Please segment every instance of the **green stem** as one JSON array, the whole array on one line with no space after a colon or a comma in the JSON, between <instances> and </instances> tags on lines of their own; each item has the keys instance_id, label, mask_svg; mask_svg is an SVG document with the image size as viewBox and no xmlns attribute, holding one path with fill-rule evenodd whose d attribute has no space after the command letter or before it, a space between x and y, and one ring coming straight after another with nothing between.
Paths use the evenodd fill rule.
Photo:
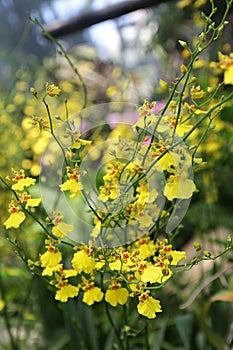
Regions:
<instances>
[{"instance_id":1,"label":"green stem","mask_svg":"<svg viewBox=\"0 0 233 350\"><path fill-rule=\"evenodd\" d=\"M89 207L96 217L102 222L102 220L100 216L98 214L94 208L91 204L84 190L81 191L81 192L85 199Z\"/></svg>"},{"instance_id":2,"label":"green stem","mask_svg":"<svg viewBox=\"0 0 233 350\"><path fill-rule=\"evenodd\" d=\"M36 24L41 30L43 35L56 44L56 46L60 49L61 53L62 53L72 69L77 76L81 84L83 92L83 104L82 109L86 108L87 104L87 89L81 74L80 74L78 69L77 68L73 63L65 50L62 45L62 44L46 31L39 21L35 18L34 20L30 15L29 18L30 19L32 23Z\"/></svg>"},{"instance_id":3,"label":"green stem","mask_svg":"<svg viewBox=\"0 0 233 350\"><path fill-rule=\"evenodd\" d=\"M125 326L128 326L128 318L127 311L127 307L125 304L123 307L124 312L124 316ZM129 344L130 346L129 342L129 338L127 334L125 334L125 338L126 350L129 350L130 349Z\"/></svg>"},{"instance_id":4,"label":"green stem","mask_svg":"<svg viewBox=\"0 0 233 350\"><path fill-rule=\"evenodd\" d=\"M6 327L7 333L8 333L11 346L11 350L19 350L19 348L16 342L12 333L10 319L9 320L8 309L6 299L6 294L4 285L1 273L1 269L0 272L0 287L1 297L5 305L2 311L4 320Z\"/></svg>"},{"instance_id":5,"label":"green stem","mask_svg":"<svg viewBox=\"0 0 233 350\"><path fill-rule=\"evenodd\" d=\"M208 132L211 126L212 120L212 118L209 122L209 124L207 128L206 128L204 132L201 136L198 143L195 147L194 151L192 155L192 162L194 161L195 155L198 149L207 135Z\"/></svg>"},{"instance_id":6,"label":"green stem","mask_svg":"<svg viewBox=\"0 0 233 350\"><path fill-rule=\"evenodd\" d=\"M66 155L64 149L61 144L57 137L56 136L54 132L52 119L51 116L50 110L48 105L44 97L43 101L44 105L45 105L49 120L50 127L50 131L54 139L60 148L62 152L66 165L67 167L68 165L68 161L67 163Z\"/></svg>"},{"instance_id":7,"label":"green stem","mask_svg":"<svg viewBox=\"0 0 233 350\"><path fill-rule=\"evenodd\" d=\"M173 273L177 273L190 270L192 267L202 261L214 261L226 254L228 251L233 250L233 246L231 243L225 250L221 252L217 255L213 257L197 257L195 258L189 263L188 264L176 265L176 268L180 268L178 270Z\"/></svg>"},{"instance_id":8,"label":"green stem","mask_svg":"<svg viewBox=\"0 0 233 350\"><path fill-rule=\"evenodd\" d=\"M214 106L208 110L206 114L198 120L196 124L194 125L190 131L185 134L185 136L175 143L171 145L153 161L150 165L146 170L146 171L141 174L136 180L129 185L127 191L138 182L148 174L148 173L164 155L185 141L197 128L204 120L210 116L213 111L220 107L225 103L231 99L233 98L233 92L231 92L228 96L224 98L224 97Z\"/></svg>"},{"instance_id":9,"label":"green stem","mask_svg":"<svg viewBox=\"0 0 233 350\"><path fill-rule=\"evenodd\" d=\"M178 79L173 88L165 105L161 112L162 117L165 113L169 105L172 100L175 93L179 85L183 79L186 73L184 75L183 73L179 79Z\"/></svg>"},{"instance_id":10,"label":"green stem","mask_svg":"<svg viewBox=\"0 0 233 350\"><path fill-rule=\"evenodd\" d=\"M230 8L233 0L227 2L227 6L224 14L222 19L220 23L216 28L212 27L209 23L213 23L211 19L216 12L216 8L214 7L214 3L212 3L212 9L210 15L206 17L204 30L203 32L203 36L198 45L195 49L191 54L190 61L188 65L187 72L185 73L179 78L174 86L166 104L161 113L163 116L166 111L175 93L183 78L185 79L183 86L179 94L178 103L178 107L176 115L175 125L173 131L173 138L174 138L177 125L181 114L182 102L185 90L189 82L189 80L193 67L193 65L198 56L204 51L211 45L213 41L217 40L219 35L220 29L224 24L226 18ZM212 31L212 35L205 45L204 44L207 34Z\"/></svg>"},{"instance_id":11,"label":"green stem","mask_svg":"<svg viewBox=\"0 0 233 350\"><path fill-rule=\"evenodd\" d=\"M50 232L49 232L45 226L40 222L40 220L35 217L30 211L25 208L21 206L22 210L28 214L30 216L31 216L34 221L36 221L47 234L47 235L56 240L59 238L55 236ZM68 242L61 240L61 243L65 245L67 245L73 247L74 247L74 245Z\"/></svg>"},{"instance_id":12,"label":"green stem","mask_svg":"<svg viewBox=\"0 0 233 350\"><path fill-rule=\"evenodd\" d=\"M115 334L120 346L121 350L126 350L122 342L120 334L115 325L109 310L109 307L106 301L105 303L105 307L107 316L110 323Z\"/></svg>"}]
</instances>

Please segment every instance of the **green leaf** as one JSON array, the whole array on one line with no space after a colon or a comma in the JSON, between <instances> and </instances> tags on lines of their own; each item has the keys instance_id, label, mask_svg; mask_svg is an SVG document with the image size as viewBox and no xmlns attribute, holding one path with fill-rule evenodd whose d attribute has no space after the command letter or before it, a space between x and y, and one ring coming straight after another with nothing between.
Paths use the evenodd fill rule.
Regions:
<instances>
[{"instance_id":1,"label":"green leaf","mask_svg":"<svg viewBox=\"0 0 233 350\"><path fill-rule=\"evenodd\" d=\"M183 343L186 350L190 350L191 348L192 329L193 327L193 315L191 314L183 314L185 315L180 315L175 318L176 327L180 337Z\"/></svg>"},{"instance_id":2,"label":"green leaf","mask_svg":"<svg viewBox=\"0 0 233 350\"><path fill-rule=\"evenodd\" d=\"M68 302L62 305L62 309L66 320L66 325L67 331L69 335L71 344L71 348L75 350L78 349L83 349L99 350L98 343L98 336L95 323L96 319L91 308L84 304L80 302L70 299Z\"/></svg>"},{"instance_id":3,"label":"green leaf","mask_svg":"<svg viewBox=\"0 0 233 350\"><path fill-rule=\"evenodd\" d=\"M201 317L201 327L204 333L210 344L211 344L218 350L222 350L226 344L224 339L219 335L209 326L208 326L206 321L208 317L208 312L211 305L211 302L207 302L204 306L203 311Z\"/></svg>"},{"instance_id":4,"label":"green leaf","mask_svg":"<svg viewBox=\"0 0 233 350\"><path fill-rule=\"evenodd\" d=\"M59 336L58 338L55 342L55 339L52 344L50 344L49 350L61 350L65 349L65 347L69 345L69 338L68 334L62 334L60 338Z\"/></svg>"},{"instance_id":5,"label":"green leaf","mask_svg":"<svg viewBox=\"0 0 233 350\"><path fill-rule=\"evenodd\" d=\"M153 341L153 345L151 346L151 350L159 350L163 347L162 346L164 339L168 322L168 319L167 319L162 323L161 324L159 329L156 333Z\"/></svg>"}]
</instances>

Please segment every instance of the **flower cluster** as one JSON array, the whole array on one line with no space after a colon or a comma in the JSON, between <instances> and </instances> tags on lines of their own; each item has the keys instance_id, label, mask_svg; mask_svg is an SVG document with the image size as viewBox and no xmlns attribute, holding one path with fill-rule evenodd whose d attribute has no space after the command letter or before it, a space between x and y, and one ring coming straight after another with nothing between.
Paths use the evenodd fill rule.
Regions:
<instances>
[{"instance_id":1,"label":"flower cluster","mask_svg":"<svg viewBox=\"0 0 233 350\"><path fill-rule=\"evenodd\" d=\"M69 166L67 166L66 171L67 169L67 174L68 180L65 181L60 187L62 191L69 191L70 193L70 197L73 198L77 197L82 189L83 189L82 185L80 181L80 175L83 174L79 171L79 167L78 164L75 164L74 168L72 168Z\"/></svg>"},{"instance_id":2,"label":"flower cluster","mask_svg":"<svg viewBox=\"0 0 233 350\"><path fill-rule=\"evenodd\" d=\"M73 245L72 257L68 260L62 250L63 243L67 243L68 235L77 229L65 220L62 213L53 211L47 219L46 233L49 237L45 241L45 252L41 254L38 261L28 260L29 266L48 278L55 291L55 299L65 303L70 298L81 297L83 302L89 305L104 301L113 307L127 304L132 298L137 300L137 309L140 314L148 318L155 318L157 313L162 311L160 301L156 299L154 294L156 290L163 287L172 276L179 261L186 258L185 252L174 250L167 238L157 239L160 233L159 219L171 217L171 210L164 209L164 203L168 201L171 209L175 206L175 201L189 200L197 189L192 177L192 163L195 158L191 156L188 148L184 142L209 114L200 108L197 101L207 98L208 109L211 103L208 99L214 91L209 88L205 92L200 85L193 85L194 81L190 76L182 90L189 94L192 102L171 99L164 108L158 111L155 102L146 101L137 109L138 116L137 121L129 130L119 127L113 128L105 148L97 157L103 167L104 174L95 193L97 200L90 205L91 191L89 185L87 193L81 177L87 173L82 168L81 147L89 146L98 151L95 141L82 140L80 131L72 127L72 122L66 121L68 126L65 137L70 137L71 143L63 152L66 163L65 182L59 185L62 192L69 192L71 201L82 193L87 202L84 210L90 213L89 220L93 227L88 244ZM6 228L18 228L25 219L25 213L30 212L30 208L39 206L42 198L32 198L27 188L35 184L35 179L25 176L23 169L18 172L13 170L8 180L12 181L11 189L14 195L9 207L10 216L5 223ZM45 98L48 95L52 97L60 95L61 89L53 84L46 86L46 93L43 101L48 111L49 123L44 123L42 118L33 117L42 129L49 129L54 137L53 123ZM219 63L212 64L213 67L224 71L224 84L231 84L232 57L219 54ZM182 64L181 71L184 76L190 71ZM37 98L36 89L31 89L31 93ZM201 163L201 159L196 159L196 163ZM201 101L200 106L206 106Z\"/></svg>"},{"instance_id":3,"label":"flower cluster","mask_svg":"<svg viewBox=\"0 0 233 350\"><path fill-rule=\"evenodd\" d=\"M18 172L12 169L12 174L7 178L13 182L11 188L14 192L15 196L12 199L9 205L9 210L10 216L4 223L7 229L12 228L18 228L23 221L24 221L26 217L24 211L30 208L39 206L40 202L41 202L41 198L32 198L30 194L25 189L35 184L35 179L29 177L25 177L24 171L22 170L18 171Z\"/></svg>"},{"instance_id":4,"label":"flower cluster","mask_svg":"<svg viewBox=\"0 0 233 350\"><path fill-rule=\"evenodd\" d=\"M219 62L211 62L210 66L219 70L224 73L224 84L229 85L233 85L233 53L228 54L230 55L225 55L220 52L219 51L218 56Z\"/></svg>"},{"instance_id":5,"label":"flower cluster","mask_svg":"<svg viewBox=\"0 0 233 350\"><path fill-rule=\"evenodd\" d=\"M71 261L71 267L65 270L62 260L62 253L59 249L61 241L50 238L45 241L46 252L41 255L39 261L35 262L29 261L29 266L32 268L38 267L42 269L42 275L50 277L50 284L55 286L56 290L55 299L65 302L70 298L77 297L79 293L82 294L82 301L88 305L92 305L96 302L100 302L104 300L112 306L123 305L127 303L130 298L136 298L138 302L137 308L139 313L144 316L150 318L156 317L156 313L162 312L159 300L154 299L150 292L163 286L173 274L172 267L176 266L178 262L186 256L184 252L177 251L173 250L167 239L153 241L148 234L146 236L138 240L131 245L112 249L103 249L92 246L82 245L74 247L74 252Z\"/></svg>"},{"instance_id":6,"label":"flower cluster","mask_svg":"<svg viewBox=\"0 0 233 350\"><path fill-rule=\"evenodd\" d=\"M192 125L182 121L177 122L171 108L169 114L162 115L154 112L157 103L145 101L143 105L138 108L138 122L130 129L131 139L127 134L127 143L122 136L122 129L117 133L117 127L109 136L110 140L114 136L114 140L108 143L101 161L104 165L103 184L99 187L98 204L93 216L94 228L91 235L93 239L98 239L107 244L111 241L111 234L108 239L109 228L113 230L114 235L122 236L119 242L124 244L139 237L147 230L153 230L159 217L167 214L162 210L166 200L172 202L177 199L184 200L191 198L196 189L192 176L192 161L189 151L182 141L182 137L192 129ZM118 230L119 222L123 231Z\"/></svg>"}]
</instances>

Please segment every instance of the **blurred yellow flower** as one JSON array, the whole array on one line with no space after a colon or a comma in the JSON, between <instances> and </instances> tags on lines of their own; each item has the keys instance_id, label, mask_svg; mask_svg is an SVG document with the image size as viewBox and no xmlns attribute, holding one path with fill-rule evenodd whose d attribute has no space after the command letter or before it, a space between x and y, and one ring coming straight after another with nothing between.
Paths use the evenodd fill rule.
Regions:
<instances>
[{"instance_id":1,"label":"blurred yellow flower","mask_svg":"<svg viewBox=\"0 0 233 350\"><path fill-rule=\"evenodd\" d=\"M0 311L3 310L4 306L5 308L5 303L1 298L0 301Z\"/></svg>"},{"instance_id":2,"label":"blurred yellow flower","mask_svg":"<svg viewBox=\"0 0 233 350\"><path fill-rule=\"evenodd\" d=\"M219 62L211 62L210 67L223 69L222 70L224 71L224 84L228 84L233 85L233 53L228 54L230 55L225 55L220 52L219 51L218 56Z\"/></svg>"},{"instance_id":3,"label":"blurred yellow flower","mask_svg":"<svg viewBox=\"0 0 233 350\"><path fill-rule=\"evenodd\" d=\"M77 138L74 143L69 147L72 149L78 149L82 146L87 145L92 143L92 141L90 140L86 140L79 138Z\"/></svg>"},{"instance_id":4,"label":"blurred yellow flower","mask_svg":"<svg viewBox=\"0 0 233 350\"><path fill-rule=\"evenodd\" d=\"M37 96L37 92L35 88L34 87L30 87L30 91L32 95L36 97Z\"/></svg>"},{"instance_id":5,"label":"blurred yellow flower","mask_svg":"<svg viewBox=\"0 0 233 350\"><path fill-rule=\"evenodd\" d=\"M177 5L178 7L182 9L190 5L191 5L192 1L193 0L180 0Z\"/></svg>"},{"instance_id":6,"label":"blurred yellow flower","mask_svg":"<svg viewBox=\"0 0 233 350\"><path fill-rule=\"evenodd\" d=\"M59 222L59 223L55 225L52 229L52 233L56 236L61 238L65 237L68 233L73 231L74 230L74 226L63 222Z\"/></svg>"},{"instance_id":7,"label":"blurred yellow flower","mask_svg":"<svg viewBox=\"0 0 233 350\"><path fill-rule=\"evenodd\" d=\"M47 84L46 86L46 90L49 96L54 97L54 96L58 96L60 94L61 90L59 87L53 84Z\"/></svg>"},{"instance_id":8,"label":"blurred yellow flower","mask_svg":"<svg viewBox=\"0 0 233 350\"><path fill-rule=\"evenodd\" d=\"M193 193L196 189L196 187L194 183L191 179L183 179L177 176L175 176L171 175L169 179L166 183L164 190L164 194L167 198L167 199L171 201L176 198L183 199L187 199L191 197Z\"/></svg>"},{"instance_id":9,"label":"blurred yellow flower","mask_svg":"<svg viewBox=\"0 0 233 350\"><path fill-rule=\"evenodd\" d=\"M64 184L60 185L61 190L64 191L70 191L71 193L70 197L73 198L77 197L82 189L82 184L74 179L68 179Z\"/></svg>"}]
</instances>

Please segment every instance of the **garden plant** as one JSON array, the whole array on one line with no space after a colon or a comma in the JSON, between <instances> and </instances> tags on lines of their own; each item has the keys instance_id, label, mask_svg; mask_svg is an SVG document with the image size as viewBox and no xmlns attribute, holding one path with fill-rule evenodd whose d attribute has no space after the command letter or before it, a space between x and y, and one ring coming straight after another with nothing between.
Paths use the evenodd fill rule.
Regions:
<instances>
[{"instance_id":1,"label":"garden plant","mask_svg":"<svg viewBox=\"0 0 233 350\"><path fill-rule=\"evenodd\" d=\"M214 1L209 0L210 13L201 12L198 0L193 3L194 13L192 18L200 33L186 41L180 38L178 42L180 61L176 74L171 80L161 77L156 90L157 101L149 96L137 104L127 101L126 83L129 79L118 67L113 70L113 84L107 88L106 103L96 103L96 89L88 85L84 74L80 73L79 64L60 42L51 36L35 16L28 19L57 48L58 56L55 68L51 59L36 81L32 82L27 71L19 70L12 103L2 103L1 128L1 145L6 156L2 163L0 182L4 197L1 201L3 216L2 224L0 290L0 316L5 330L1 348L16 350L29 346L33 349L106 349L137 350L181 349L185 350L232 349L233 343L232 303L233 299L231 214L233 133L233 56L230 43L225 41L233 0L226 0L224 12L219 18ZM194 277L196 269L206 263L211 267L206 271L199 270L198 281ZM223 234L209 235L210 230L224 225ZM190 1L183 0L176 4L180 10L190 6ZM57 72L50 81L44 80L53 69ZM15 116L20 110L23 116L20 120L15 121ZM212 244L206 245L206 237L212 238ZM15 264L14 269L8 262L11 258Z\"/></svg>"}]
</instances>

